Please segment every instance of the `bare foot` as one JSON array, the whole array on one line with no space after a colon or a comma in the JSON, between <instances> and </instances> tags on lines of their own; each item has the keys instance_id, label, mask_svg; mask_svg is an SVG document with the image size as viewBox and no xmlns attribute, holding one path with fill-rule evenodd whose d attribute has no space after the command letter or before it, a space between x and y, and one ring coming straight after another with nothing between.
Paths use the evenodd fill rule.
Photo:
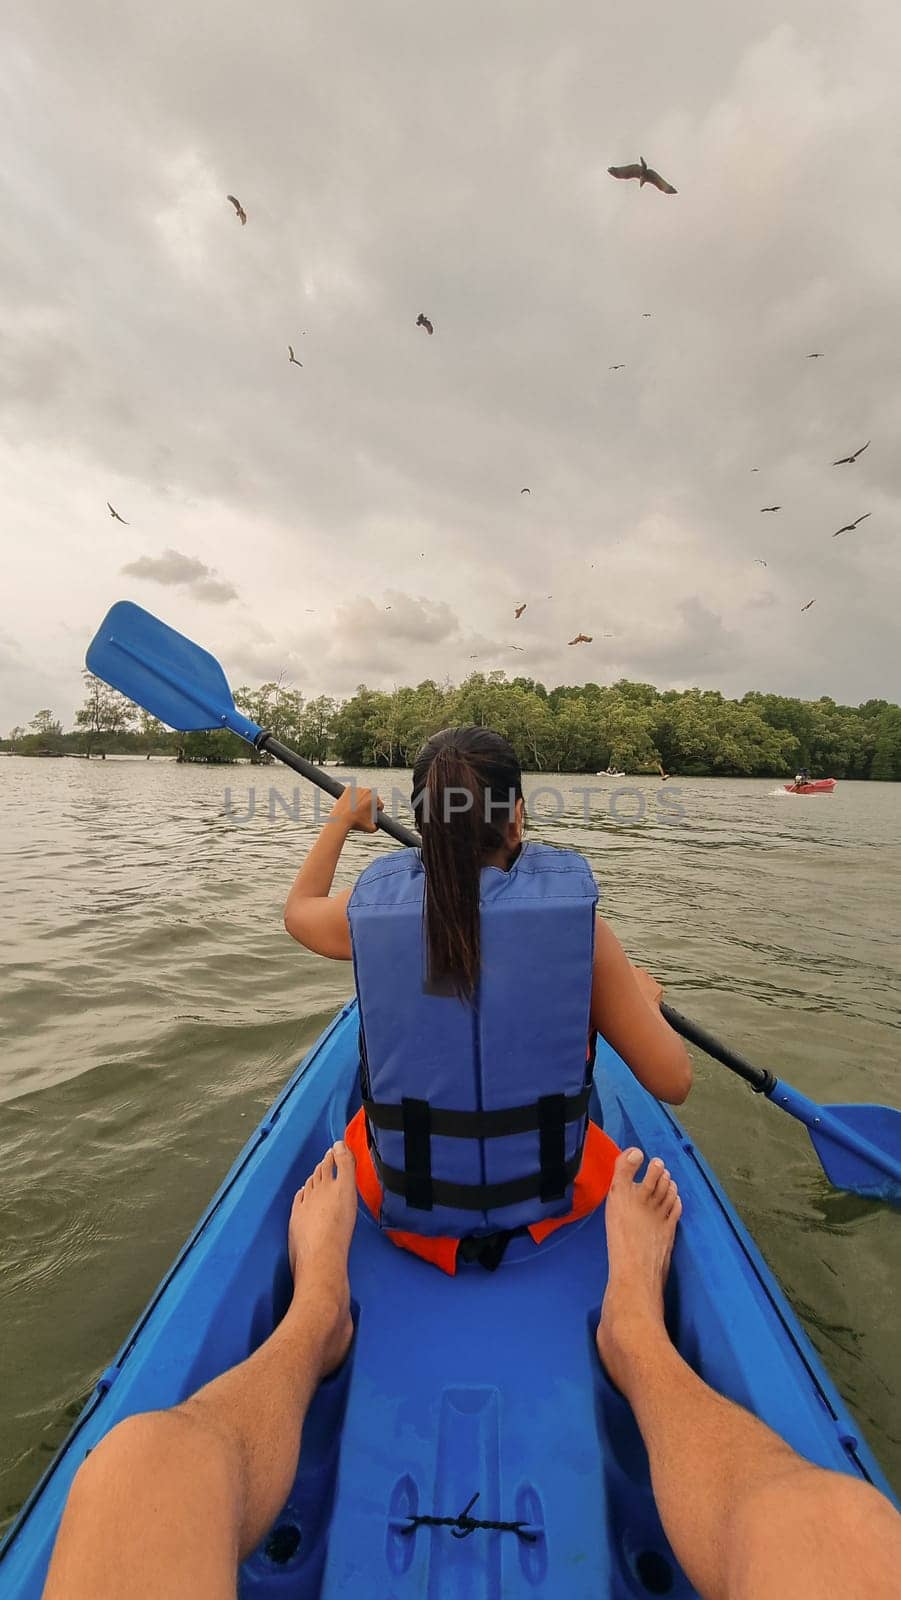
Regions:
<instances>
[{"instance_id":1,"label":"bare foot","mask_svg":"<svg viewBox=\"0 0 901 1600\"><path fill-rule=\"evenodd\" d=\"M353 1334L347 1264L349 1248L357 1214L357 1198L354 1157L343 1141L338 1141L327 1153L295 1197L290 1220L288 1240L289 1258L295 1285L291 1314L298 1313L316 1328L322 1339L322 1376L336 1369L346 1356Z\"/></svg>"},{"instance_id":2,"label":"bare foot","mask_svg":"<svg viewBox=\"0 0 901 1600\"><path fill-rule=\"evenodd\" d=\"M663 1320L663 1290L669 1267L675 1233L682 1207L677 1188L660 1158L653 1158L641 1183L635 1183L635 1174L644 1156L634 1148L622 1152L616 1162L611 1187L606 1200L606 1226L608 1246L609 1274L597 1336L598 1353L612 1381L626 1393L628 1389L629 1352L637 1342L666 1336Z\"/></svg>"}]
</instances>

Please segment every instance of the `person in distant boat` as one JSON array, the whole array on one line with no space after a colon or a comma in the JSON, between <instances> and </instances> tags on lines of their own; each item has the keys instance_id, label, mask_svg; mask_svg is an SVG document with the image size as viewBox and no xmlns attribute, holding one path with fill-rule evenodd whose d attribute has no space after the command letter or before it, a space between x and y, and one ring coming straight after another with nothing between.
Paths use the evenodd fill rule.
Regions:
<instances>
[{"instance_id":1,"label":"person in distant boat","mask_svg":"<svg viewBox=\"0 0 901 1600\"><path fill-rule=\"evenodd\" d=\"M810 776L807 768L802 768L795 778L794 783L794 788L799 788L810 782Z\"/></svg>"},{"instance_id":2,"label":"person in distant boat","mask_svg":"<svg viewBox=\"0 0 901 1600\"><path fill-rule=\"evenodd\" d=\"M342 1365L353 1340L347 1256L358 1212L353 1157L340 1140L329 1151L294 1199L287 1240L294 1289L287 1312L268 1339L249 1357L170 1410L135 1415L115 1426L85 1458L68 1493L42 1600L235 1600L239 1565L266 1539L292 1490L307 1411L320 1382ZM608 1277L595 1344L608 1377L632 1408L647 1451L656 1505L672 1551L701 1600L895 1600L901 1560L901 1517L874 1487L805 1461L758 1419L707 1386L674 1348L663 1320L663 1290L682 1206L676 1187L658 1158L650 1162L642 1182L635 1181L643 1155L629 1148L616 1160L606 1210ZM548 1373L548 1383L580 1381L571 1374ZM599 1490L598 1515L607 1515Z\"/></svg>"},{"instance_id":3,"label":"person in distant boat","mask_svg":"<svg viewBox=\"0 0 901 1600\"><path fill-rule=\"evenodd\" d=\"M306 949L353 963L360 1010L362 1107L347 1131L363 1199L394 1242L453 1274L459 1253L496 1268L512 1235L528 1233L537 1245L554 1229L593 1210L607 1193L617 1148L588 1116L595 1033L603 1034L651 1094L671 1103L683 1102L691 1086L691 1065L687 1050L660 1014L661 987L647 973L632 966L611 929L596 913L597 889L587 860L573 851L525 841L521 766L508 740L486 727L448 728L427 741L413 767L412 804L420 826L422 848L386 852L365 869L353 889L331 893L335 869L350 830L376 831L373 793L345 790L295 880L285 907L285 927Z\"/></svg>"}]
</instances>

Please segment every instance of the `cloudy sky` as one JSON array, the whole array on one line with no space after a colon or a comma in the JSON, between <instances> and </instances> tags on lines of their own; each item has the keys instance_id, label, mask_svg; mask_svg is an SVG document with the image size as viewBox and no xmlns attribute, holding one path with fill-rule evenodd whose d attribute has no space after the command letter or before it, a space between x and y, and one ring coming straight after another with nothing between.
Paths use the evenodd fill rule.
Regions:
<instances>
[{"instance_id":1,"label":"cloudy sky","mask_svg":"<svg viewBox=\"0 0 901 1600\"><path fill-rule=\"evenodd\" d=\"M305 693L450 677L499 666L553 683L631 677L667 684L901 699L898 616L901 593L901 118L901 9L891 0L825 7L820 0L599 4L589 0L459 0L453 8L409 0L272 0L260 10L229 0L30 0L0 60L4 245L0 261L1 731L47 704L69 724L85 647L109 603L131 597L215 651L235 685L283 673ZM643 156L679 188L674 198L608 177L605 169ZM836 540L832 531L867 511L871 518ZM871 438L855 466L830 465ZM247 208L244 228L225 197L232 192ZM591 646L567 647L577 630L595 635Z\"/></svg>"}]
</instances>

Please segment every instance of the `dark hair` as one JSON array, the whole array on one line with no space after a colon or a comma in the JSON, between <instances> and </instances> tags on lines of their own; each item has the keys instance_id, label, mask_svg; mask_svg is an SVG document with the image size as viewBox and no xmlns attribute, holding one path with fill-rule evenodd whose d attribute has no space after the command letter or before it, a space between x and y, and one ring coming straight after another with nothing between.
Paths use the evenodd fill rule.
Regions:
<instances>
[{"instance_id":1,"label":"dark hair","mask_svg":"<svg viewBox=\"0 0 901 1600\"><path fill-rule=\"evenodd\" d=\"M506 824L513 820L516 803L522 796L520 764L511 745L501 734L483 727L472 725L442 730L431 737L418 754L413 769L412 802L422 838L422 859L426 877L425 926L429 988L466 999L472 996L480 975L480 872L484 856L504 846Z\"/></svg>"}]
</instances>

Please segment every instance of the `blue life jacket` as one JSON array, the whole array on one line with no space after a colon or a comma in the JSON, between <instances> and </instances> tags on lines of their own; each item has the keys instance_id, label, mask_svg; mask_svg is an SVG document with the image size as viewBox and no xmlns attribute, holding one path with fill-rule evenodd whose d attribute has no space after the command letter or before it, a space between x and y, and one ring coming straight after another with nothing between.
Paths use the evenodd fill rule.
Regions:
<instances>
[{"instance_id":1,"label":"blue life jacket","mask_svg":"<svg viewBox=\"0 0 901 1600\"><path fill-rule=\"evenodd\" d=\"M568 1213L586 1131L591 1067L587 1063L597 890L589 864L576 852L529 843L508 871L486 866L481 873L481 979L472 1001L427 992L424 914L425 875L419 851L407 848L379 859L361 873L347 906L361 1019L361 1076L372 1158L384 1191L380 1221L385 1228L461 1238L510 1230Z\"/></svg>"}]
</instances>

